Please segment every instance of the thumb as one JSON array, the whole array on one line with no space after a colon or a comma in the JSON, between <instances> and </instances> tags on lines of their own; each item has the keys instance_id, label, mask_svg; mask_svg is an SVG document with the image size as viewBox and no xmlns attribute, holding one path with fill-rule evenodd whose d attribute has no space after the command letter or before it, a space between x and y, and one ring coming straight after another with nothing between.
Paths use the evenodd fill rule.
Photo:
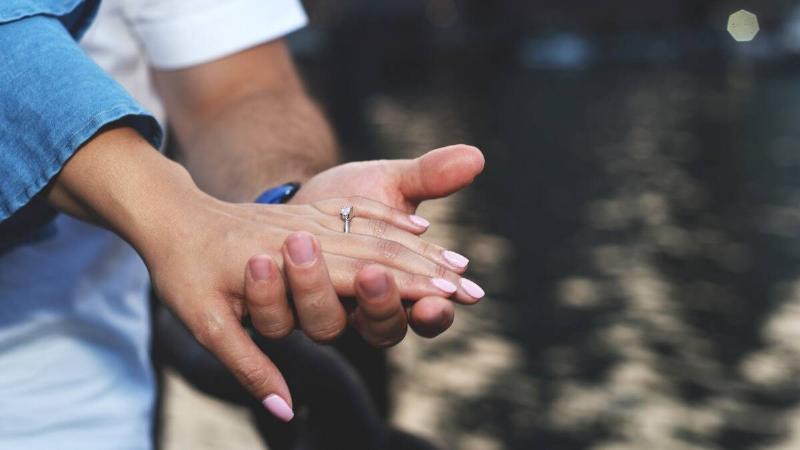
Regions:
<instances>
[{"instance_id":1,"label":"thumb","mask_svg":"<svg viewBox=\"0 0 800 450\"><path fill-rule=\"evenodd\" d=\"M213 325L206 327L207 330L196 335L201 344L207 348L220 360L244 387L261 401L264 407L280 420L287 422L293 418L292 402L288 387L285 380L279 370L252 340L233 314L233 312L221 314L214 318Z\"/></svg>"},{"instance_id":2,"label":"thumb","mask_svg":"<svg viewBox=\"0 0 800 450\"><path fill-rule=\"evenodd\" d=\"M444 197L460 190L472 183L475 177L482 172L485 160L481 151L475 147L461 144L444 147L430 151L415 159L406 161L398 169L397 175L400 179L400 192L411 202L416 203L429 199Z\"/></svg>"}]
</instances>

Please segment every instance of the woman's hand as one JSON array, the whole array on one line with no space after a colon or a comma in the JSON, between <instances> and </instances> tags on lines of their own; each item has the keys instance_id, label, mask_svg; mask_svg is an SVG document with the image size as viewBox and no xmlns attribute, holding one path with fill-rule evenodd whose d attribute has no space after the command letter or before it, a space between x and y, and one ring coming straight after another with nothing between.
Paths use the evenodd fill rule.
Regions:
<instances>
[{"instance_id":1,"label":"woman's hand","mask_svg":"<svg viewBox=\"0 0 800 450\"><path fill-rule=\"evenodd\" d=\"M474 299L458 288L461 269L448 264L440 248L424 241L406 229L411 226L407 216L375 202L360 198L350 234L343 233L339 209L355 199L332 199L311 205L278 205L232 204L201 196L155 239L140 247L156 292L188 327L199 341L220 359L253 394L263 399L274 393L286 401L288 389L278 371L258 349L241 326L242 319L249 315L256 329L270 338L284 335L296 325L315 341L325 342L334 339L348 324L348 313L338 297L378 298L388 306L374 316L360 309L350 318L366 337L376 336L378 345L393 343L379 341L388 335L391 341L396 340L398 330L405 327L396 314L403 313L400 297L412 301L433 297L451 297L465 303L473 303ZM390 287L377 294L366 293L376 270L383 272ZM286 299L285 286L279 274L284 271L294 296L293 311ZM370 280L357 282L359 273ZM248 267L246 276L242 278L242 267Z\"/></svg>"},{"instance_id":2,"label":"woman's hand","mask_svg":"<svg viewBox=\"0 0 800 450\"><path fill-rule=\"evenodd\" d=\"M335 196L362 196L387 205L408 215L408 220L398 220L406 224L405 229L417 235L425 233L428 223L423 219L413 215L418 205L423 201L450 195L468 186L483 169L484 157L478 148L465 145L453 145L428 152L416 159L354 162L334 167L307 180L291 202L295 204L312 203ZM417 334L428 337L433 337L443 332L452 324L454 312L452 302L442 297L432 297L412 304L408 310L408 322ZM448 251L446 258L453 267L457 267L460 274L465 270L468 260L460 255ZM468 280L463 280L464 286L470 289L471 297L477 299L483 295L481 288Z\"/></svg>"},{"instance_id":3,"label":"woman's hand","mask_svg":"<svg viewBox=\"0 0 800 450\"><path fill-rule=\"evenodd\" d=\"M132 130L121 128L103 132L87 143L65 166L48 192L49 202L61 210L108 227L133 245L147 264L156 291L199 340L231 370L241 383L273 410L291 404L288 388L280 373L255 345L240 324L243 317L259 306L248 302L241 268L253 270L252 255L265 255L275 261L275 274L282 265L295 277L311 276L303 270L313 263L328 270L332 290L307 292L297 308L300 326L319 340L331 339L343 326L347 315L337 297L357 295L356 274L374 263L391 275L401 296L409 300L452 296L459 301L474 302L473 298L459 288L458 269L447 265L439 248L423 241L409 230L408 217L376 202L358 199L352 234L343 234L338 213L341 207L356 203L355 199L335 199L308 205L274 205L230 204L212 198L199 191L183 168L171 162L155 151ZM301 229L316 236L308 238L314 259L309 260L307 242L296 247L291 241L284 245L289 235Z\"/></svg>"}]
</instances>

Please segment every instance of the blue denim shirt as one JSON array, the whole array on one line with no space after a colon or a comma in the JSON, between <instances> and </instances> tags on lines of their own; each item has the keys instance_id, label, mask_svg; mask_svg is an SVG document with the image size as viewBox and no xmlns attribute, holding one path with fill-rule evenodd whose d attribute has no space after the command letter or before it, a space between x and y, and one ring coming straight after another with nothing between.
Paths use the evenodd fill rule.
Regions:
<instances>
[{"instance_id":1,"label":"blue denim shirt","mask_svg":"<svg viewBox=\"0 0 800 450\"><path fill-rule=\"evenodd\" d=\"M88 27L98 8L100 0L4 0L0 7L0 24L7 23L34 16L41 15L53 17L63 21L71 34L78 39ZM77 16L81 14L86 14L82 17Z\"/></svg>"},{"instance_id":2,"label":"blue denim shirt","mask_svg":"<svg viewBox=\"0 0 800 450\"><path fill-rule=\"evenodd\" d=\"M53 448L146 450L150 448L154 384L147 348L149 341L146 269L130 247L110 233L59 214L55 220L60 236L26 245L2 245L15 242L15 234L28 238L42 235L41 221L56 216L38 195L75 152L103 126L121 121L136 129L155 146L160 146L161 132L155 119L75 44L94 18L100 0L0 0L0 395L0 448L37 450Z\"/></svg>"},{"instance_id":3,"label":"blue denim shirt","mask_svg":"<svg viewBox=\"0 0 800 450\"><path fill-rule=\"evenodd\" d=\"M90 25L100 0L1 0L0 5L0 131L0 224L25 207L38 213L46 208L36 204L35 197L60 170L68 159L103 126L122 120L139 131L155 147L160 145L162 133L156 120L146 111L119 85L93 62L79 47L76 41ZM0 241L12 234L11 230L1 228Z\"/></svg>"}]
</instances>

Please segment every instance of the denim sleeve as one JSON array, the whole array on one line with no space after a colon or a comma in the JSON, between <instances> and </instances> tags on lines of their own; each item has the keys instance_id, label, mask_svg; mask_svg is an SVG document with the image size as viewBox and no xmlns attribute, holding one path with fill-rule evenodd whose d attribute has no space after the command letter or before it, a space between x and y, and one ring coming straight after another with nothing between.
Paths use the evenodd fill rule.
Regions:
<instances>
[{"instance_id":1,"label":"denim sleeve","mask_svg":"<svg viewBox=\"0 0 800 450\"><path fill-rule=\"evenodd\" d=\"M0 223L31 201L61 169L65 163L80 147L105 125L121 121L137 130L155 147L160 147L162 132L156 120L132 99L130 95L90 59L78 46L70 32L58 18L50 15L36 15L9 22L0 22L0 135Z\"/></svg>"},{"instance_id":2,"label":"denim sleeve","mask_svg":"<svg viewBox=\"0 0 800 450\"><path fill-rule=\"evenodd\" d=\"M75 38L80 38L91 23L98 9L100 0L1 0L0 5L0 24L38 15L46 15L59 18Z\"/></svg>"}]
</instances>

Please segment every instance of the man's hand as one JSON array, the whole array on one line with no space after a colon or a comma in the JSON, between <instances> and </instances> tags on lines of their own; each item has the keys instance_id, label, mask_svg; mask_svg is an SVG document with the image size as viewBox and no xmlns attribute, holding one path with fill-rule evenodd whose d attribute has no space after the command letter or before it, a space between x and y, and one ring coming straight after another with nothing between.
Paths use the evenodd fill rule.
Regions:
<instances>
[{"instance_id":1,"label":"man's hand","mask_svg":"<svg viewBox=\"0 0 800 450\"><path fill-rule=\"evenodd\" d=\"M267 186L289 181L303 181L304 185L294 203L307 203L318 199L357 195L375 200L410 213L420 201L450 194L467 185L482 170L483 158L479 151L461 145L437 151L412 161L392 161L346 164L308 178L322 168L332 166L336 153L332 133L322 115L305 92L283 41L278 39L206 64L180 70L154 72L155 83L163 99L180 148L178 156L202 190L222 200L248 203ZM418 333L432 337L447 327L439 325L453 319L451 302L426 300L416 303L411 311L411 324ZM425 220L412 215L406 222L413 221L406 230L419 234L427 227ZM466 259L454 253L446 253L455 264L466 265ZM468 283L476 296L480 296L480 288Z\"/></svg>"},{"instance_id":2,"label":"man's hand","mask_svg":"<svg viewBox=\"0 0 800 450\"><path fill-rule=\"evenodd\" d=\"M347 314L338 297L357 296L362 288L365 299L376 294L360 284L365 270L377 263L396 280L398 295L410 300L449 296L468 303L475 300L458 287L460 275L440 262L441 256L415 234L403 230L404 222L394 220L406 215L369 199L361 201L358 226L373 225L349 234L342 234L339 208L353 200L349 198L332 199L304 205L267 205L226 203L201 192L183 168L161 156L132 129L120 128L100 132L69 160L48 191L48 201L57 209L101 223L124 238L143 256L157 294L187 326L194 336L227 366L240 382L272 410L281 406L285 413L291 403L287 386L279 371L252 341L240 323L253 309L257 317L271 306L252 302L258 295L246 290L247 280L242 278L242 269L248 267L254 281L264 277L250 261L253 254L267 254L279 265L284 265L291 278L302 280L309 286L323 286L323 290L308 290L297 305L302 330L317 340L330 340L345 326ZM298 237L306 239L299 247L291 242ZM393 310L379 312L391 318ZM313 278L321 273L330 278ZM272 329L269 323L259 329Z\"/></svg>"},{"instance_id":3,"label":"man's hand","mask_svg":"<svg viewBox=\"0 0 800 450\"><path fill-rule=\"evenodd\" d=\"M278 265L269 254L260 254L252 257L248 262L245 277L246 309L255 328L266 338L278 338L287 336L297 327L301 328L311 339L324 342L332 339L344 331L346 325L345 314L349 315L349 322L361 332L367 342L376 347L392 346L402 340L406 332L406 317L401 302L401 291L390 271L380 264L368 264L355 275L353 290L358 306L346 313L338 297L318 241L312 234L305 232L295 232L288 236L282 249L286 277L284 281ZM292 297L291 306L286 297L290 292Z\"/></svg>"},{"instance_id":4,"label":"man's hand","mask_svg":"<svg viewBox=\"0 0 800 450\"><path fill-rule=\"evenodd\" d=\"M471 184L475 177L482 172L484 165L484 157L479 149L467 145L455 145L432 150L417 158L409 160L387 160L356 162L340 165L319 173L307 181L297 193L290 203L308 203L332 197L362 196L400 210L413 213L422 201L448 196Z\"/></svg>"},{"instance_id":5,"label":"man's hand","mask_svg":"<svg viewBox=\"0 0 800 450\"><path fill-rule=\"evenodd\" d=\"M422 234L427 228L428 222L413 214L422 201L447 196L469 185L483 169L484 157L478 148L464 145L456 145L433 150L413 160L391 160L356 162L334 167L309 179L298 192L290 203L308 203L331 197L361 196L380 202L409 214L405 229L416 234ZM408 322L418 334L428 337L437 336L452 324L454 313L452 302L441 297L427 297L411 305L408 314ZM453 270L461 273L465 270L468 261L460 255L442 249L442 256ZM477 299L483 296L483 291L469 280L461 279L462 288L472 297Z\"/></svg>"}]
</instances>

